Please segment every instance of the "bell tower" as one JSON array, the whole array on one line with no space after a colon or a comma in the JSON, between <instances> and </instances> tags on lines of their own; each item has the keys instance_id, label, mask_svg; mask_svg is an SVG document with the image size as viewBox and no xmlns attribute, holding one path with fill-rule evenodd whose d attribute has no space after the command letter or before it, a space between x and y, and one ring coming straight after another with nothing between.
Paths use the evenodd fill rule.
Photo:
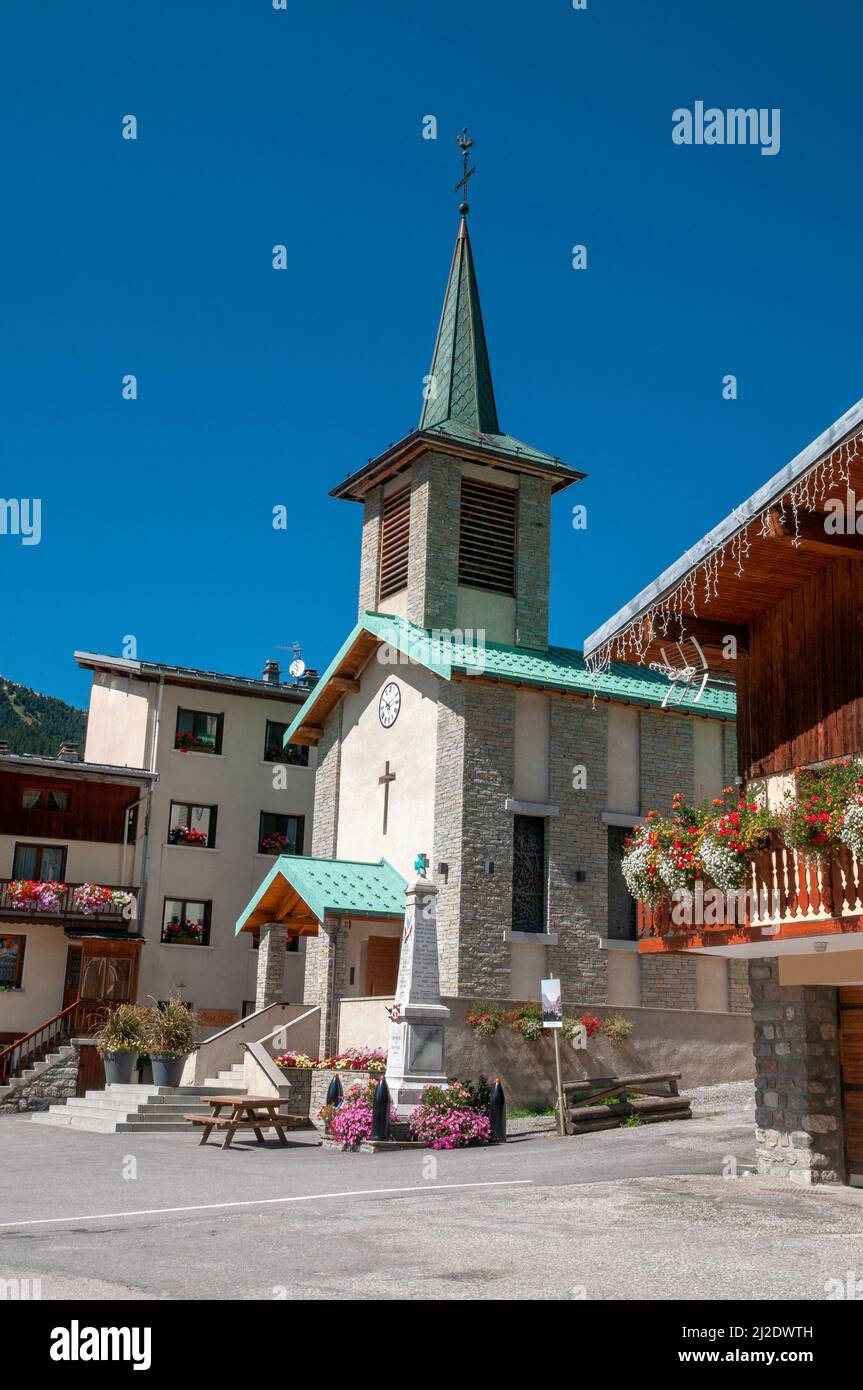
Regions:
<instances>
[{"instance_id":1,"label":"bell tower","mask_svg":"<svg viewBox=\"0 0 863 1390\"><path fill-rule=\"evenodd\" d=\"M394 613L425 629L484 631L486 641L539 650L547 648L551 495L585 475L500 429L468 224L468 203L464 201L430 370L424 381L424 401L418 429L343 482L331 495L364 504L359 610ZM470 141L465 133L458 138L464 159L464 176L457 188L467 189Z\"/></svg>"}]
</instances>

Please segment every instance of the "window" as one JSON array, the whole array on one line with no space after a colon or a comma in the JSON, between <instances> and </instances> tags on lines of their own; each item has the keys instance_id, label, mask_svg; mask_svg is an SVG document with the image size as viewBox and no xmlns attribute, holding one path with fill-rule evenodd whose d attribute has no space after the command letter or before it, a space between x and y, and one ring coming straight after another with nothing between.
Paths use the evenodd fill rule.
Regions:
<instances>
[{"instance_id":1,"label":"window","mask_svg":"<svg viewBox=\"0 0 863 1390\"><path fill-rule=\"evenodd\" d=\"M64 877L67 851L65 846L30 844L16 844L14 854L12 876L13 880L25 880L49 882L62 882Z\"/></svg>"},{"instance_id":2,"label":"window","mask_svg":"<svg viewBox=\"0 0 863 1390\"><path fill-rule=\"evenodd\" d=\"M630 894L622 874L622 860L624 852L624 843L631 833L627 828L609 827L608 834L607 911L607 934L610 939L637 941L637 904Z\"/></svg>"},{"instance_id":3,"label":"window","mask_svg":"<svg viewBox=\"0 0 863 1390\"><path fill-rule=\"evenodd\" d=\"M26 940L26 935L0 935L0 987L17 989L21 987Z\"/></svg>"},{"instance_id":4,"label":"window","mask_svg":"<svg viewBox=\"0 0 863 1390\"><path fill-rule=\"evenodd\" d=\"M27 788L22 791L22 808L26 810L39 810L55 812L67 812L70 808L70 795L68 791L45 788Z\"/></svg>"},{"instance_id":5,"label":"window","mask_svg":"<svg viewBox=\"0 0 863 1390\"><path fill-rule=\"evenodd\" d=\"M260 818L258 853L267 854L288 854L301 855L303 851L304 825L304 816L296 816L262 812Z\"/></svg>"},{"instance_id":6,"label":"window","mask_svg":"<svg viewBox=\"0 0 863 1390\"><path fill-rule=\"evenodd\" d=\"M515 490L487 484L463 477L461 487L458 583L506 594L515 593L515 555L517 494Z\"/></svg>"},{"instance_id":7,"label":"window","mask_svg":"<svg viewBox=\"0 0 863 1390\"><path fill-rule=\"evenodd\" d=\"M284 737L290 724L267 720L266 725L264 756L264 761L282 763L298 766L308 766L309 746L291 744L284 746Z\"/></svg>"},{"instance_id":8,"label":"window","mask_svg":"<svg viewBox=\"0 0 863 1390\"><path fill-rule=\"evenodd\" d=\"M209 945L211 911L212 903L208 901L181 900L165 898L161 939L163 944Z\"/></svg>"},{"instance_id":9,"label":"window","mask_svg":"<svg viewBox=\"0 0 863 1390\"><path fill-rule=\"evenodd\" d=\"M185 752L217 754L221 753L224 714L215 714L179 708L177 714L177 720L175 736L175 748Z\"/></svg>"},{"instance_id":10,"label":"window","mask_svg":"<svg viewBox=\"0 0 863 1390\"><path fill-rule=\"evenodd\" d=\"M172 845L213 848L215 844L217 806L172 802L170 809L168 843Z\"/></svg>"},{"instance_id":11,"label":"window","mask_svg":"<svg viewBox=\"0 0 863 1390\"><path fill-rule=\"evenodd\" d=\"M545 928L546 874L545 865L545 821L538 817L515 815L514 820L513 886L512 899L512 926L514 931L531 932L543 932Z\"/></svg>"},{"instance_id":12,"label":"window","mask_svg":"<svg viewBox=\"0 0 863 1390\"><path fill-rule=\"evenodd\" d=\"M405 588L407 584L410 522L410 488L408 487L384 499L382 510L381 531L379 590L379 599L383 599Z\"/></svg>"}]
</instances>

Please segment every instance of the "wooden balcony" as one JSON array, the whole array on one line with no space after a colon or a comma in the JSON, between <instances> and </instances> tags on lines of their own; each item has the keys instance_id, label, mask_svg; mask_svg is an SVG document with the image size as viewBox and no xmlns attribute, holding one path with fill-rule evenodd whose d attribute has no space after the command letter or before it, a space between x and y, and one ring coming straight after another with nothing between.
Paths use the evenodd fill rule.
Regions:
<instances>
[{"instance_id":1,"label":"wooden balcony","mask_svg":"<svg viewBox=\"0 0 863 1390\"><path fill-rule=\"evenodd\" d=\"M666 901L651 909L640 901L638 905L639 950L643 952L688 950L700 947L757 943L863 930L863 864L844 846L821 864L808 863L787 847L779 844L753 857L748 880L739 892L724 894L718 903L709 897L712 890L705 884L702 908L696 896L693 912L681 921L682 911Z\"/></svg>"},{"instance_id":2,"label":"wooden balcony","mask_svg":"<svg viewBox=\"0 0 863 1390\"><path fill-rule=\"evenodd\" d=\"M124 915L124 905L111 903L85 911L75 905L75 890L84 885L73 883L65 884L55 910L44 910L31 903L18 905L9 893L9 884L20 880L0 879L0 915L6 923L13 922L31 923L44 922L62 924L90 924L102 926L123 926L136 919L139 889L135 887L114 885L99 885L132 897L131 912Z\"/></svg>"}]
</instances>

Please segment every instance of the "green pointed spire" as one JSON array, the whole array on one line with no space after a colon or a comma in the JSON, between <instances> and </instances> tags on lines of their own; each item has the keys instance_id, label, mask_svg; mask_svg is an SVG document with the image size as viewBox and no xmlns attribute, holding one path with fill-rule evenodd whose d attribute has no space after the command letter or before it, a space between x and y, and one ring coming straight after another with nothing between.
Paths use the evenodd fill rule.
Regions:
<instances>
[{"instance_id":1,"label":"green pointed spire","mask_svg":"<svg viewBox=\"0 0 863 1390\"><path fill-rule=\"evenodd\" d=\"M499 434L499 426L476 277L466 219L463 215L457 239L430 371L429 392L421 415L420 429L427 430L449 421L457 422L468 430L490 434Z\"/></svg>"}]
</instances>

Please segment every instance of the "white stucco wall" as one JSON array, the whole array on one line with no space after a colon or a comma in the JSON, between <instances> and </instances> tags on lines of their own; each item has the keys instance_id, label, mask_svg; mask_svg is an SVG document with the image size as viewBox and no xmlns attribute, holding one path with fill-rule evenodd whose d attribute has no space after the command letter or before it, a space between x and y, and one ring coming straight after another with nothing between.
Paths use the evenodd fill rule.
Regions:
<instances>
[{"instance_id":1,"label":"white stucco wall","mask_svg":"<svg viewBox=\"0 0 863 1390\"><path fill-rule=\"evenodd\" d=\"M639 710L629 706L609 705L607 712L608 742L608 776L607 809L614 812L640 814L640 769Z\"/></svg>"},{"instance_id":2,"label":"white stucco wall","mask_svg":"<svg viewBox=\"0 0 863 1390\"><path fill-rule=\"evenodd\" d=\"M337 839L337 858L372 861L385 857L405 878L412 876L416 853L424 850L433 864L435 769L437 734L437 678L430 671L400 658L397 664L374 657L360 677L360 692L346 694L342 703L343 734ZM401 691L401 707L395 723L386 730L379 720L379 700L382 689L393 680ZM384 787L378 782L388 760L396 779L389 784L388 833L383 833ZM383 647L377 652L393 654L391 648Z\"/></svg>"},{"instance_id":3,"label":"white stucco wall","mask_svg":"<svg viewBox=\"0 0 863 1390\"><path fill-rule=\"evenodd\" d=\"M696 802L717 797L725 784L723 747L724 733L724 725L714 720L694 720L693 725L693 777Z\"/></svg>"},{"instance_id":4,"label":"white stucco wall","mask_svg":"<svg viewBox=\"0 0 863 1390\"><path fill-rule=\"evenodd\" d=\"M126 677L98 671L93 673L84 757L88 761L117 766L148 767L150 693L155 687L131 681Z\"/></svg>"},{"instance_id":5,"label":"white stucco wall","mask_svg":"<svg viewBox=\"0 0 863 1390\"><path fill-rule=\"evenodd\" d=\"M516 799L544 803L548 801L549 777L549 737L550 723L549 696L530 692L517 692L514 698L514 795Z\"/></svg>"}]
</instances>

